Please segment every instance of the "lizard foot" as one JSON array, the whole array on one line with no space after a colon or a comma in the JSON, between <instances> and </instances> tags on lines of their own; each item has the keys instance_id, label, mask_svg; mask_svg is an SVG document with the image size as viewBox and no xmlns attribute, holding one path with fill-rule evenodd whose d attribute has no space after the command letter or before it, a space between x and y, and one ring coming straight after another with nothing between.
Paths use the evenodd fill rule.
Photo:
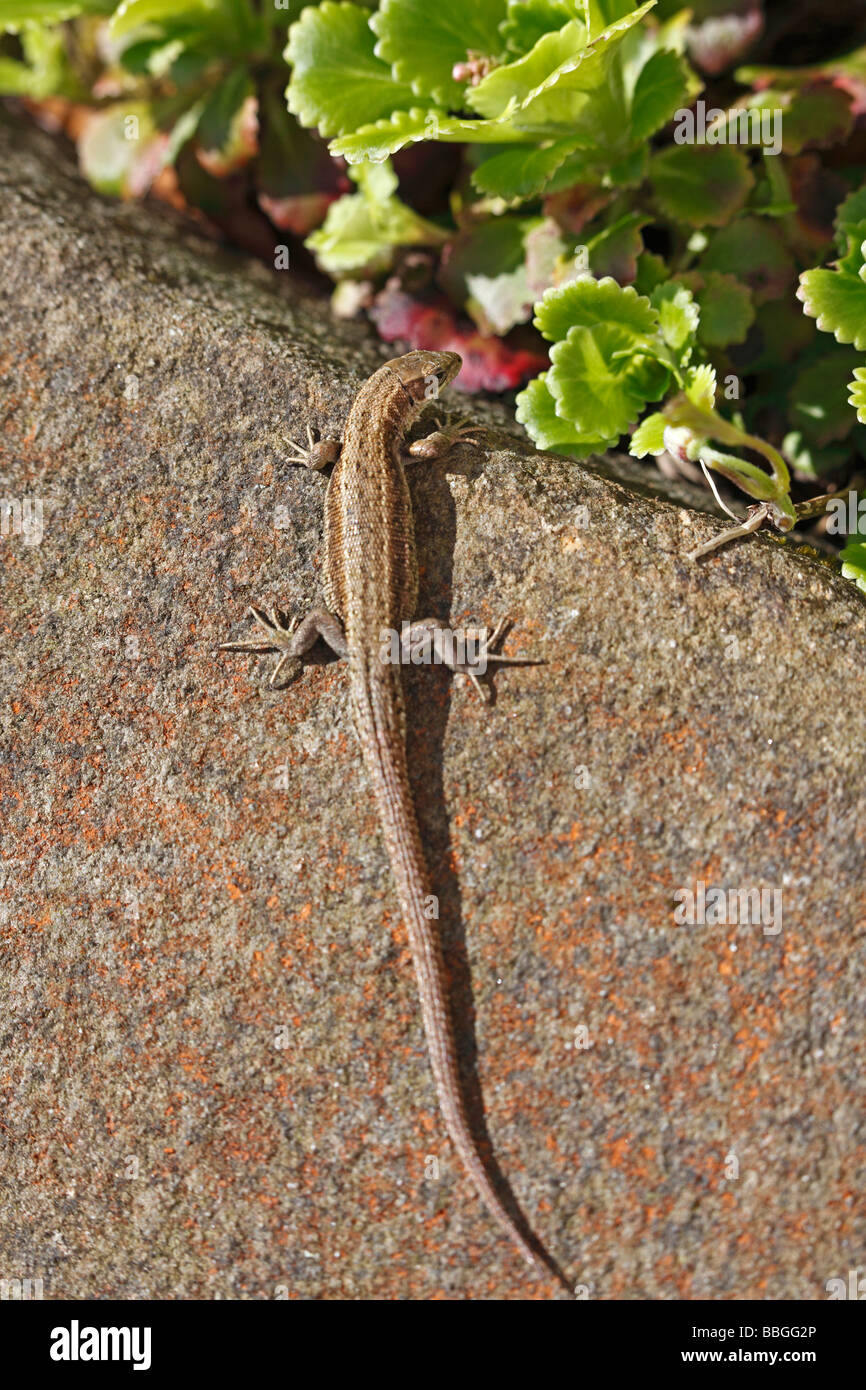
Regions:
<instances>
[{"instance_id":1,"label":"lizard foot","mask_svg":"<svg viewBox=\"0 0 866 1390\"><path fill-rule=\"evenodd\" d=\"M484 427L461 419L450 425L443 426L438 418L433 417L438 428L431 433L413 442L407 450L410 460L433 460L443 457L458 443L465 442L478 446L480 442L479 436L490 432Z\"/></svg>"},{"instance_id":2,"label":"lizard foot","mask_svg":"<svg viewBox=\"0 0 866 1390\"><path fill-rule=\"evenodd\" d=\"M255 654L279 652L280 657L269 679L269 684L275 687L282 673L288 672L288 677L282 684L287 685L297 678L302 668L300 656L295 652L294 636L299 625L299 620L296 616L286 623L286 616L279 610L275 608L269 612L251 604L249 612L266 636L266 641L260 637L245 641L221 643L217 650Z\"/></svg>"},{"instance_id":3,"label":"lizard foot","mask_svg":"<svg viewBox=\"0 0 866 1390\"><path fill-rule=\"evenodd\" d=\"M299 463L308 468L318 471L337 460L340 450L340 441L332 439L325 439L314 441L311 428L308 424L306 428L309 447L305 447L288 438L285 442L294 452L286 456L289 462Z\"/></svg>"},{"instance_id":4,"label":"lizard foot","mask_svg":"<svg viewBox=\"0 0 866 1390\"><path fill-rule=\"evenodd\" d=\"M485 703L490 703L491 697L489 684L483 686L479 677L487 673L487 667L491 662L500 665L533 665L544 664L544 658L507 656L501 653L499 649L513 623L511 616L504 616L496 624L492 632L488 632L487 628L478 630L483 634L480 658L473 669L473 664L468 664L462 668L454 667L458 672L467 676L480 699Z\"/></svg>"},{"instance_id":5,"label":"lizard foot","mask_svg":"<svg viewBox=\"0 0 866 1390\"><path fill-rule=\"evenodd\" d=\"M434 652L433 660L447 665L454 673L466 676L483 702L491 703L490 684L482 684L481 677L487 674L490 662L500 665L531 665L544 664L543 658L507 656L498 651L512 623L511 617L502 617L491 632L488 628L465 629L459 633L452 633L436 618L413 623L403 637L404 657L415 664L418 660L417 653L425 650ZM455 647L454 637L460 637L462 644Z\"/></svg>"}]
</instances>

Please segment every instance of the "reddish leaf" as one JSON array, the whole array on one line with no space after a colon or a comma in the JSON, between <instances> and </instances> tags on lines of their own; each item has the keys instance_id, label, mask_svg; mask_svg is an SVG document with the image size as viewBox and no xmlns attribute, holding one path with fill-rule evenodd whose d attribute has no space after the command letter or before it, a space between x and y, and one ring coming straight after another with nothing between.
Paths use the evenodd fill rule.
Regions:
<instances>
[{"instance_id":1,"label":"reddish leaf","mask_svg":"<svg viewBox=\"0 0 866 1390\"><path fill-rule=\"evenodd\" d=\"M387 342L402 341L421 349L458 352L463 359L463 366L455 388L467 392L489 391L498 392L516 388L535 375L548 364L544 353L534 352L510 345L506 340L482 335L465 320L457 320L443 296L426 302L410 297L391 281L377 296L370 314L383 340Z\"/></svg>"}]
</instances>

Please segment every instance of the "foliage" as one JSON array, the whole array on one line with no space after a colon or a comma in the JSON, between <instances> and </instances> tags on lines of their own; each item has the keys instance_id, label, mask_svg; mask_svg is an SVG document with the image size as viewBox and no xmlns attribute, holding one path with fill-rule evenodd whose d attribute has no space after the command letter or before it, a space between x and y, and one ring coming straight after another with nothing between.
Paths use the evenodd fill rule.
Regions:
<instances>
[{"instance_id":1,"label":"foliage","mask_svg":"<svg viewBox=\"0 0 866 1390\"><path fill-rule=\"evenodd\" d=\"M783 530L803 516L797 497L817 484L843 487L866 455L866 54L862 24L852 17L850 46L819 55L820 0L803 0L803 65L780 65L763 35L762 1L693 0L688 10L669 0L388 0L366 6L343 0L84 0L0 0L0 91L35 108L52 101L78 139L81 164L96 188L128 198L153 188L196 208L259 251L296 237L335 283L341 313L362 303L384 338L463 351L465 386L519 388L517 415L539 447L583 458L629 437L632 455L703 467L739 490ZM735 67L756 50L762 62Z\"/></svg>"}]
</instances>

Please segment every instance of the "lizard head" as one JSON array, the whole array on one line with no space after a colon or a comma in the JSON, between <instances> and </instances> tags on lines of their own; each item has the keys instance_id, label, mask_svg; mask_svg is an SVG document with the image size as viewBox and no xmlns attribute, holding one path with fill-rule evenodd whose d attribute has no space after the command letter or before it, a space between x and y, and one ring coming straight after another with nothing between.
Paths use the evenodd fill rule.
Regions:
<instances>
[{"instance_id":1,"label":"lizard head","mask_svg":"<svg viewBox=\"0 0 866 1390\"><path fill-rule=\"evenodd\" d=\"M462 365L462 360L458 353L415 350L385 363L383 369L387 369L400 380L407 393L418 403L434 399L457 375Z\"/></svg>"}]
</instances>

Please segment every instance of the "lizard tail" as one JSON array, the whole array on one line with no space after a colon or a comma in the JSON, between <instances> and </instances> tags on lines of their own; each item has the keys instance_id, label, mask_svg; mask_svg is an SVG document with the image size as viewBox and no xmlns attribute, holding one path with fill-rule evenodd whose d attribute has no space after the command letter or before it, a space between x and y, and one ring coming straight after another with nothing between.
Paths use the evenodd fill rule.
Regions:
<instances>
[{"instance_id":1,"label":"lizard tail","mask_svg":"<svg viewBox=\"0 0 866 1390\"><path fill-rule=\"evenodd\" d=\"M435 921L431 920L429 880L409 784L401 710L389 696L394 695L364 681L363 694L356 692L353 703L367 770L372 783L401 910L409 938L416 973L427 1045L440 1108L450 1137L484 1205L539 1277L549 1280L551 1276L572 1293L561 1271L534 1241L528 1228L524 1236L493 1184L470 1127L458 1067L442 949Z\"/></svg>"}]
</instances>

